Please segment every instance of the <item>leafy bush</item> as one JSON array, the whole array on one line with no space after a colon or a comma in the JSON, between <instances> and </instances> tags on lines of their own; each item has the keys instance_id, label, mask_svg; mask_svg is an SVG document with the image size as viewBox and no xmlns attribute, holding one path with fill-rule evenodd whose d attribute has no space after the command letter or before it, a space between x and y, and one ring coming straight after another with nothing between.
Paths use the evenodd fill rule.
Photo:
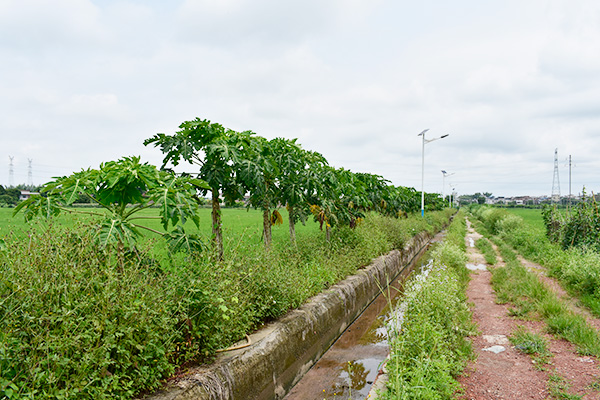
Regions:
<instances>
[{"instance_id":1,"label":"leafy bush","mask_svg":"<svg viewBox=\"0 0 600 400\"><path fill-rule=\"evenodd\" d=\"M553 241L561 244L563 249L567 249L571 247L592 248L596 251L600 251L600 215L595 197L585 197L585 194L583 200L571 209L573 210L567 214L563 214L554 207L546 207L543 211L543 217L547 232L548 237Z\"/></svg>"},{"instance_id":2,"label":"leafy bush","mask_svg":"<svg viewBox=\"0 0 600 400\"><path fill-rule=\"evenodd\" d=\"M0 254L0 296L2 303L0 314L0 370L2 382L0 393L12 392L12 398L82 398L111 399L117 397L130 397L140 389L156 387L158 380L173 372L174 368L168 358L179 338L173 327L178 316L168 309L173 301L164 295L174 294L160 275L130 257L124 270L117 273L116 260L96 252L92 236L50 227L48 230L31 232L29 242L7 242L8 251Z\"/></svg>"},{"instance_id":3,"label":"leafy bush","mask_svg":"<svg viewBox=\"0 0 600 400\"><path fill-rule=\"evenodd\" d=\"M589 250L584 250L580 251L573 251L569 252L570 256L568 261L561 270L561 277L579 292L596 296L600 299L600 254Z\"/></svg>"},{"instance_id":4,"label":"leafy bush","mask_svg":"<svg viewBox=\"0 0 600 400\"><path fill-rule=\"evenodd\" d=\"M495 226L498 233L510 234L512 232L523 226L523 218L509 213L502 218L497 221Z\"/></svg>"}]
</instances>

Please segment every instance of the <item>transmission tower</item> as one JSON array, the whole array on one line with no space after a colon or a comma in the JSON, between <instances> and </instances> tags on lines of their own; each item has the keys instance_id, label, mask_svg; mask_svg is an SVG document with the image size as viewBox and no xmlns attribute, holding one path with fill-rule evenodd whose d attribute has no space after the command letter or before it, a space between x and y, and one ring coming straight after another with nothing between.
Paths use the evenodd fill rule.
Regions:
<instances>
[{"instance_id":1,"label":"transmission tower","mask_svg":"<svg viewBox=\"0 0 600 400\"><path fill-rule=\"evenodd\" d=\"M14 185L14 166L13 164L14 156L9 156L10 161L9 162L9 187L13 187Z\"/></svg>"},{"instance_id":2,"label":"transmission tower","mask_svg":"<svg viewBox=\"0 0 600 400\"><path fill-rule=\"evenodd\" d=\"M28 186L32 187L33 186L33 182L32 163L33 159L28 159L28 183L27 181Z\"/></svg>"},{"instance_id":3,"label":"transmission tower","mask_svg":"<svg viewBox=\"0 0 600 400\"><path fill-rule=\"evenodd\" d=\"M572 162L571 155L569 155L569 205L569 210L571 206L571 172Z\"/></svg>"},{"instance_id":4,"label":"transmission tower","mask_svg":"<svg viewBox=\"0 0 600 400\"><path fill-rule=\"evenodd\" d=\"M554 162L554 172L552 190L552 203L559 203L560 201L560 183L559 178L558 161L558 157L557 148L555 149Z\"/></svg>"}]
</instances>

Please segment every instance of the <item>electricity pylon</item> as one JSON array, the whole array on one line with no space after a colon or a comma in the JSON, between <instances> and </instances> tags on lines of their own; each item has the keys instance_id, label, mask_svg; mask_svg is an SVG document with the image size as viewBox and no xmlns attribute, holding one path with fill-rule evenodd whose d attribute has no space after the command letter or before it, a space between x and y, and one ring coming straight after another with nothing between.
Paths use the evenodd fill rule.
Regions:
<instances>
[{"instance_id":1,"label":"electricity pylon","mask_svg":"<svg viewBox=\"0 0 600 400\"><path fill-rule=\"evenodd\" d=\"M552 203L557 204L555 203L560 203L560 183L559 179L558 160L557 148L555 149L554 162L554 172L553 176L552 195Z\"/></svg>"},{"instance_id":2,"label":"electricity pylon","mask_svg":"<svg viewBox=\"0 0 600 400\"><path fill-rule=\"evenodd\" d=\"M10 161L9 162L9 187L13 187L14 185L14 166L13 164L14 156L9 156Z\"/></svg>"},{"instance_id":3,"label":"electricity pylon","mask_svg":"<svg viewBox=\"0 0 600 400\"><path fill-rule=\"evenodd\" d=\"M32 163L33 159L28 159L28 186L32 187L33 186L33 182Z\"/></svg>"}]
</instances>

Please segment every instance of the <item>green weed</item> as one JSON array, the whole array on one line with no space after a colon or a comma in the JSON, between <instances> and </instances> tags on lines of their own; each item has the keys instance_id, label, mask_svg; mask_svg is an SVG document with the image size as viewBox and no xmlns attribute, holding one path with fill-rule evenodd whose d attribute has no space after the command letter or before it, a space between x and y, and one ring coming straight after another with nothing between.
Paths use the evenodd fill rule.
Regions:
<instances>
[{"instance_id":1,"label":"green weed","mask_svg":"<svg viewBox=\"0 0 600 400\"><path fill-rule=\"evenodd\" d=\"M548 350L547 341L540 335L527 331L523 326L518 326L517 328L509 338L510 342L519 350L526 354L531 355L536 364L539 368L548 363L548 359L552 357L552 353Z\"/></svg>"},{"instance_id":2,"label":"green weed","mask_svg":"<svg viewBox=\"0 0 600 400\"><path fill-rule=\"evenodd\" d=\"M553 399L562 400L581 400L582 396L567 393L570 386L563 377L555 373L549 376L548 387L549 392Z\"/></svg>"}]
</instances>

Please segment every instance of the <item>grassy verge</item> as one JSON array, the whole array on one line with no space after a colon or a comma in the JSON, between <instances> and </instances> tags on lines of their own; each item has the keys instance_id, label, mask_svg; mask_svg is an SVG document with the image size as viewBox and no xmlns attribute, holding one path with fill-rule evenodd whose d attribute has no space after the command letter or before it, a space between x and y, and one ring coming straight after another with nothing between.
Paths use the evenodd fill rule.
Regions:
<instances>
[{"instance_id":1,"label":"grassy verge","mask_svg":"<svg viewBox=\"0 0 600 400\"><path fill-rule=\"evenodd\" d=\"M451 399L461 389L455 378L462 371L466 361L472 357L471 344L465 337L474 333L475 329L471 319L471 314L466 305L465 286L469 278L465 265L464 236L466 231L464 215L459 214L449 228L445 242L437 247L431 252L432 262L430 269L413 279L406 288L404 300L397 311L398 320L393 323L393 338L391 342L391 352L388 368L389 379L387 392L381 396L386 399Z\"/></svg>"},{"instance_id":2,"label":"grassy verge","mask_svg":"<svg viewBox=\"0 0 600 400\"><path fill-rule=\"evenodd\" d=\"M145 241L137 253L127 253L125 259L95 250L92 235L80 225L88 221L76 221L67 228L46 224L5 235L0 257L0 395L12 399L61 398L70 399L128 399L142 391L158 387L162 379L191 363L210 362L216 349L228 346L263 324L302 304L308 298L353 273L377 256L402 245L411 237L422 231L436 231L448 220L451 211L433 213L425 220L419 216L398 220L370 214L357 229L336 228L329 243L324 240L324 233L316 229L299 234L294 247L286 236L274 241L271 252L266 252L259 237L254 241L254 227L241 227L235 236L229 230L227 261L216 263L202 254L167 256L153 240Z\"/></svg>"}]
</instances>

